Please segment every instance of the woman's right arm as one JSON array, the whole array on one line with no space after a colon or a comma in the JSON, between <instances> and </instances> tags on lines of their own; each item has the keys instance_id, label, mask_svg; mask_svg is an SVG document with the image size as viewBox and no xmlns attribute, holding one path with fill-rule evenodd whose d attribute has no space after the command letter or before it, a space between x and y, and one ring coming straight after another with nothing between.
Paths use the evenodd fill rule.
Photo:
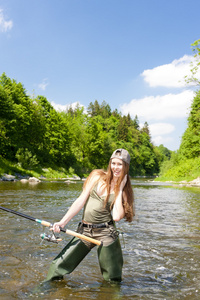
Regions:
<instances>
[{"instance_id":1,"label":"woman's right arm","mask_svg":"<svg viewBox=\"0 0 200 300\"><path fill-rule=\"evenodd\" d=\"M76 199L67 212L64 216L60 221L53 224L53 231L56 232L60 232L60 227L63 228L78 212L82 209L86 202L89 196L89 195L86 188L85 190L83 190L80 196Z\"/></svg>"},{"instance_id":2,"label":"woman's right arm","mask_svg":"<svg viewBox=\"0 0 200 300\"><path fill-rule=\"evenodd\" d=\"M76 199L67 212L64 216L60 221L53 224L53 231L56 232L60 232L60 227L62 228L78 213L84 206L90 194L91 188L93 187L95 180L97 180L96 176L94 176L89 182L83 190L80 196Z\"/></svg>"}]
</instances>

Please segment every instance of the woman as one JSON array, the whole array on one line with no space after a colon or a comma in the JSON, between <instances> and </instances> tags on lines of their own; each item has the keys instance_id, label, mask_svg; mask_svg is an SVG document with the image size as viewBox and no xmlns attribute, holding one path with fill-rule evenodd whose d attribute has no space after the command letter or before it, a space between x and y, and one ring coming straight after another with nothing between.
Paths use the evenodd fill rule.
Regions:
<instances>
[{"instance_id":1,"label":"woman","mask_svg":"<svg viewBox=\"0 0 200 300\"><path fill-rule=\"evenodd\" d=\"M104 279L109 280L121 281L122 270L123 262L122 253L117 231L115 227L115 221L119 221L123 218L130 222L132 221L134 214L133 204L134 200L130 179L128 174L130 161L130 154L124 149L117 149L112 154L107 171L101 170L93 170L84 184L83 190L81 194L72 205L61 221L53 224L53 231L58 232L84 207L82 222L79 225L78 232L82 234L93 238L103 242L103 246L98 246L98 257L101 271ZM86 241L75 238L73 238L53 261L50 267L46 280L58 279L72 272L76 267L95 245Z\"/></svg>"}]
</instances>

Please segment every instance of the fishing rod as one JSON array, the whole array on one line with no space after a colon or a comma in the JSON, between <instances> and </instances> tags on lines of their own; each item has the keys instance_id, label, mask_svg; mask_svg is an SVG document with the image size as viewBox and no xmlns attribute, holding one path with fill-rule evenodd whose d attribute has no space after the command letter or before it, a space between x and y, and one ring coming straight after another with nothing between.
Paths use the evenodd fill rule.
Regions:
<instances>
[{"instance_id":1,"label":"fishing rod","mask_svg":"<svg viewBox=\"0 0 200 300\"><path fill-rule=\"evenodd\" d=\"M44 220L37 219L33 217L17 211L0 206L0 209L5 211L19 216L27 219L38 223L44 226L48 227L52 227L54 225ZM60 228L60 231L64 232L67 234L74 236L78 238L86 241L91 242L99 246L103 244L102 242L86 236L76 232L66 229ZM52 237L51 237L44 234L41 234L41 238L48 241L54 242L58 242L60 239L55 237L54 232Z\"/></svg>"}]
</instances>

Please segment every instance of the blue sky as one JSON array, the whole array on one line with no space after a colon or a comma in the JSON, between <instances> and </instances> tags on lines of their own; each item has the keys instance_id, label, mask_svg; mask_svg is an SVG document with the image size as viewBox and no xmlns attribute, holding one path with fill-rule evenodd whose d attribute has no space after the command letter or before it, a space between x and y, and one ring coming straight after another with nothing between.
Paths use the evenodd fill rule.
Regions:
<instances>
[{"instance_id":1,"label":"blue sky","mask_svg":"<svg viewBox=\"0 0 200 300\"><path fill-rule=\"evenodd\" d=\"M147 121L149 125L153 143L157 145L162 144L171 150L178 150L181 138L187 126L187 117L194 94L193 90L185 85L183 78L189 71L189 66L192 56L191 43L200 38L199 22L200 0L61 0L0 0L0 74L5 72L7 76L23 84L29 95L43 95L53 104L56 109L64 109L68 106L78 102L87 108L90 102L97 100L100 104L104 100L111 106L112 110L117 109L124 114L130 113L133 119L137 115L141 124Z\"/></svg>"}]
</instances>

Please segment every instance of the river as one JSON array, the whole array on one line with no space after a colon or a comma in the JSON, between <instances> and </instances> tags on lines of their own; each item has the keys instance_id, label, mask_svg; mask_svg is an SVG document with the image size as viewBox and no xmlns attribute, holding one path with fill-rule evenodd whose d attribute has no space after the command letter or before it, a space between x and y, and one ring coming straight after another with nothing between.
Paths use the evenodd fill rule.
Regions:
<instances>
[{"instance_id":1,"label":"river","mask_svg":"<svg viewBox=\"0 0 200 300\"><path fill-rule=\"evenodd\" d=\"M72 274L65 276L64 280L45 284L41 284L45 278L51 261L72 237L61 232L63 240L58 245L41 240L40 234L44 232L49 233L49 229L39 224L4 211L0 210L1 241L0 246L0 299L6 300L27 299L43 299L54 300L71 299L75 300L92 299L104 300L131 299L199 299L200 295L200 194L200 188L191 188L178 187L142 180L131 180L135 195L136 217L132 223L128 223L121 220L117 225L118 230L123 233L120 237L124 258L123 279L120 284L108 283L102 280L95 247ZM82 183L69 184L59 182L42 182L38 184L24 184L20 182L0 182L0 205L52 223L59 220L63 216L67 209L78 196L82 189ZM68 224L68 229L75 230L81 218L81 212Z\"/></svg>"}]
</instances>

